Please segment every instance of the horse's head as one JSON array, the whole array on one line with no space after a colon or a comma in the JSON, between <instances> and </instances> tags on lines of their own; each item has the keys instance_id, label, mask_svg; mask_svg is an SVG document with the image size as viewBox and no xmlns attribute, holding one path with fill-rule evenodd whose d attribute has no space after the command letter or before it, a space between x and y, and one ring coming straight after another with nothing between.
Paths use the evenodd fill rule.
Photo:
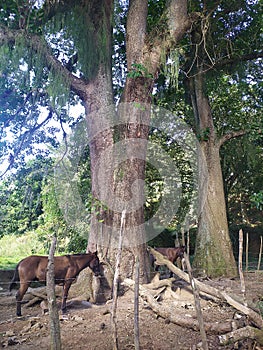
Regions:
<instances>
[{"instance_id":1,"label":"horse's head","mask_svg":"<svg viewBox=\"0 0 263 350\"><path fill-rule=\"evenodd\" d=\"M184 254L186 250L186 246L180 246L178 249L178 258L179 256L182 260L184 258Z\"/></svg>"},{"instance_id":2,"label":"horse's head","mask_svg":"<svg viewBox=\"0 0 263 350\"><path fill-rule=\"evenodd\" d=\"M90 262L89 266L93 272L95 276L99 276L101 274L100 269L100 262L98 256L97 257L97 252L93 252L95 253L90 253L92 256L92 260Z\"/></svg>"}]
</instances>

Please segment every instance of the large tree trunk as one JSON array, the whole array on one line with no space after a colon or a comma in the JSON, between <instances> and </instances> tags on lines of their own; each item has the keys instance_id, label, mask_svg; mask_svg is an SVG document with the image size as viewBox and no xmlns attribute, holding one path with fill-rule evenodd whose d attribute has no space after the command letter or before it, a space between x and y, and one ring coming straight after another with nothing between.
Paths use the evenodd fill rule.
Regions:
<instances>
[{"instance_id":1,"label":"large tree trunk","mask_svg":"<svg viewBox=\"0 0 263 350\"><path fill-rule=\"evenodd\" d=\"M132 76L127 76L125 87L117 113L114 112L111 84L111 72L110 63L106 70L102 67L95 78L90 82L86 92L87 118L89 132L92 184L95 212L92 217L88 249L99 251L102 260L106 263L105 268L109 276L106 284L111 285L110 279L115 263L116 250L118 246L118 236L122 211L126 210L126 224L124 231L123 251L120 272L121 277L134 277L134 266L137 255L140 262L140 281L146 283L149 277L149 264L146 249L144 210L144 187L145 165L149 127L151 96L154 80L157 74L164 53L168 51L171 46L178 42L191 24L187 15L187 0L171 1L167 3L167 15L169 19L168 27L170 31L170 38L166 32L165 40L152 36L148 37L146 28L147 22L148 0L132 0L129 4L126 32L126 50L127 66L129 73L139 65L144 68L143 73Z\"/></svg>"},{"instance_id":2,"label":"large tree trunk","mask_svg":"<svg viewBox=\"0 0 263 350\"><path fill-rule=\"evenodd\" d=\"M207 168L207 188L205 189L206 193L201 210L198 223L198 227L195 251L194 268L198 274L204 274L213 277L225 275L226 276L235 276L237 273L236 263L234 259L231 241L230 241L227 218L221 166L219 152L219 146L213 143L207 142L201 145L202 153L208 155L205 157Z\"/></svg>"},{"instance_id":3,"label":"large tree trunk","mask_svg":"<svg viewBox=\"0 0 263 350\"><path fill-rule=\"evenodd\" d=\"M143 68L143 73L127 77L123 94L117 112L115 109L112 88L111 63L109 58L97 63L96 73L87 83L81 95L85 104L89 138L91 165L92 188L93 204L94 210L92 214L87 250L93 251L97 250L100 258L103 263L104 277L101 281L101 296L100 301L111 296L111 289L116 256L122 211L126 209L126 216L123 241L123 251L120 269L120 278L133 278L135 262L138 256L140 263L140 283L148 282L149 274L149 265L146 245L144 211L144 187L145 165L149 127L151 97L154 81L161 63L161 59L171 46L177 43L191 24L187 15L187 0L174 1L167 2L167 11L169 19L170 38L165 28L165 40L152 35L148 38L146 28L148 5L148 0L132 0L129 4L126 33L126 53L128 72L139 66ZM96 1L89 7L95 12L88 17L95 19L94 28L105 28L103 40L100 45L105 42L108 46L101 50L111 54L111 19L113 8L113 1L106 0L96 7ZM100 6L105 7L105 11L101 10ZM93 39L96 40L96 32Z\"/></svg>"},{"instance_id":4,"label":"large tree trunk","mask_svg":"<svg viewBox=\"0 0 263 350\"><path fill-rule=\"evenodd\" d=\"M192 103L194 108L196 121L201 145L200 162L205 162L205 167L207 171L205 176L207 176L206 181L207 187L201 188L204 193L200 193L201 200L200 201L198 228L195 251L194 267L197 273L207 275L211 277L222 276L234 276L238 273L233 253L232 246L229 234L223 183L219 151L220 143L217 139L213 123L211 108L207 97L204 91L203 73L199 73L194 77L194 81L191 85L192 91Z\"/></svg>"},{"instance_id":5,"label":"large tree trunk","mask_svg":"<svg viewBox=\"0 0 263 350\"><path fill-rule=\"evenodd\" d=\"M143 209L144 199L144 183L145 163L148 133L149 113L140 108L125 102L149 102L149 93L152 87L152 79L150 83L150 90L143 78L127 80L123 101L117 112L113 103L113 99L111 75L111 67L109 63L109 66L100 68L96 77L89 83L86 95L86 109L89 137L92 184L92 192L95 210L92 215L88 247L90 251L98 250L102 261L106 262L107 278L107 284L111 286L112 270L115 265L115 258L118 245L118 237L120 226L120 220L123 209L127 211L124 232L123 252L120 271L121 277L134 277L135 256L139 256L141 269L140 274L141 282L147 282L149 267L147 256L144 226L144 213ZM146 14L141 9L141 13L146 18ZM108 34L110 37L112 31L108 30ZM147 0L145 4L147 9ZM132 41L137 43L136 39Z\"/></svg>"}]
</instances>

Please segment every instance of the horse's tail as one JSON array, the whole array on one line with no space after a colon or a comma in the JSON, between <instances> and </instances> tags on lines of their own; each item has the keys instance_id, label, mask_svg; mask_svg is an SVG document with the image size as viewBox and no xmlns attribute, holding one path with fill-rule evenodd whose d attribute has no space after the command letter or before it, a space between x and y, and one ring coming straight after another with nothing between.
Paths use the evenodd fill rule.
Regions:
<instances>
[{"instance_id":1,"label":"horse's tail","mask_svg":"<svg viewBox=\"0 0 263 350\"><path fill-rule=\"evenodd\" d=\"M19 273L18 270L19 264L17 264L14 274L9 286L9 291L10 293L13 288L17 283L18 282L20 281Z\"/></svg>"}]
</instances>

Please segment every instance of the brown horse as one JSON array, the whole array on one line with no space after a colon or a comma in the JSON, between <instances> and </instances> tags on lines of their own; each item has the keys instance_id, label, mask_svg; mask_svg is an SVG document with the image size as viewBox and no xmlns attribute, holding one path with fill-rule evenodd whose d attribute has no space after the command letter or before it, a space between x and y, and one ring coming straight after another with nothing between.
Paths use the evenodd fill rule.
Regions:
<instances>
[{"instance_id":1,"label":"brown horse","mask_svg":"<svg viewBox=\"0 0 263 350\"><path fill-rule=\"evenodd\" d=\"M164 247L153 248L157 251L168 258L168 260L172 262L174 264L179 257L182 260L184 258L185 246L181 246L179 247L174 247L162 248ZM156 259L150 253L150 258L152 266L153 267L154 267L154 263ZM155 266L155 271L158 271L158 265ZM172 276L172 272L171 271L170 276Z\"/></svg>"},{"instance_id":2,"label":"brown horse","mask_svg":"<svg viewBox=\"0 0 263 350\"><path fill-rule=\"evenodd\" d=\"M93 272L96 276L100 275L100 264L97 256L97 252L93 253L58 256L54 257L54 264L55 284L63 285L62 303L61 307L62 313L66 313L66 301L69 289L71 285L81 271L86 267L90 267ZM46 282L46 276L48 261L48 256L40 256L32 255L20 261L16 267L15 273L10 285L9 290L11 291L16 282L20 281L20 287L16 295L16 300L17 316L21 316L21 306L22 300L28 288L33 281L39 281Z\"/></svg>"}]
</instances>

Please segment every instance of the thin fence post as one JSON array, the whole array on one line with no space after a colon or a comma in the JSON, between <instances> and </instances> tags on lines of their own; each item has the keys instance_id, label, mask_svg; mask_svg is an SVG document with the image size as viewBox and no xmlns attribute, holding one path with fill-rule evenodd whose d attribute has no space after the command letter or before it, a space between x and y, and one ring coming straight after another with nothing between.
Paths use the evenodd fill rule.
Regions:
<instances>
[{"instance_id":1,"label":"thin fence post","mask_svg":"<svg viewBox=\"0 0 263 350\"><path fill-rule=\"evenodd\" d=\"M140 264L138 256L136 256L135 271L135 276L134 295L134 346L135 350L139 350L140 349L139 334L139 274Z\"/></svg>"},{"instance_id":2,"label":"thin fence post","mask_svg":"<svg viewBox=\"0 0 263 350\"><path fill-rule=\"evenodd\" d=\"M262 236L260 236L260 245L259 256L257 270L260 270L261 261L262 251Z\"/></svg>"},{"instance_id":3,"label":"thin fence post","mask_svg":"<svg viewBox=\"0 0 263 350\"><path fill-rule=\"evenodd\" d=\"M239 231L239 262L238 266L240 279L241 289L241 291L243 295L244 304L247 305L246 301L245 292L245 285L243 271L242 261L243 251L243 232L241 228Z\"/></svg>"},{"instance_id":4,"label":"thin fence post","mask_svg":"<svg viewBox=\"0 0 263 350\"><path fill-rule=\"evenodd\" d=\"M113 285L113 298L111 314L111 320L113 331L113 350L118 350L118 342L117 321L116 314L117 308L118 286L120 272L120 268L122 249L123 233L125 224L125 220L126 212L125 209L122 213L121 219L121 223L119 235L119 242L117 255L116 259L116 263L114 276Z\"/></svg>"},{"instance_id":5,"label":"thin fence post","mask_svg":"<svg viewBox=\"0 0 263 350\"><path fill-rule=\"evenodd\" d=\"M199 328L202 342L202 346L203 350L208 350L208 344L205 330L203 317L201 307L200 301L199 290L196 284L192 274L192 270L188 256L185 252L184 257L186 264L190 282L192 289L194 297L196 312L199 325Z\"/></svg>"},{"instance_id":6,"label":"thin fence post","mask_svg":"<svg viewBox=\"0 0 263 350\"><path fill-rule=\"evenodd\" d=\"M48 258L47 273L46 272L47 296L49 312L50 333L51 337L50 342L51 350L61 350L61 343L60 326L59 315L56 300L55 288L54 271L54 257L56 246L56 238L54 235L51 245Z\"/></svg>"},{"instance_id":7,"label":"thin fence post","mask_svg":"<svg viewBox=\"0 0 263 350\"><path fill-rule=\"evenodd\" d=\"M248 231L246 234L246 271L248 271L248 254L249 240Z\"/></svg>"}]
</instances>

